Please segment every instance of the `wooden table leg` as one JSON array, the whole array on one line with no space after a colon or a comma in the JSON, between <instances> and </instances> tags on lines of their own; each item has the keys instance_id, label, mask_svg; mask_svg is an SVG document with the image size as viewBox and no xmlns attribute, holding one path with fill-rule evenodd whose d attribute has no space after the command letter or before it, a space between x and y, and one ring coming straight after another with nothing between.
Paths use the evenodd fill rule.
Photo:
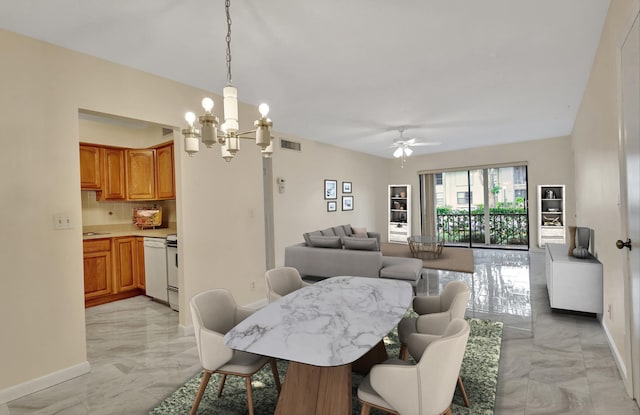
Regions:
<instances>
[{"instance_id":1,"label":"wooden table leg","mask_svg":"<svg viewBox=\"0 0 640 415\"><path fill-rule=\"evenodd\" d=\"M329 367L321 367L290 361L275 412L276 415L296 415L300 414L319 415L351 415L351 385L351 364Z\"/></svg>"},{"instance_id":2,"label":"wooden table leg","mask_svg":"<svg viewBox=\"0 0 640 415\"><path fill-rule=\"evenodd\" d=\"M352 364L352 370L357 373L364 375L368 374L372 367L375 365L383 362L389 358L383 339L370 350Z\"/></svg>"}]
</instances>

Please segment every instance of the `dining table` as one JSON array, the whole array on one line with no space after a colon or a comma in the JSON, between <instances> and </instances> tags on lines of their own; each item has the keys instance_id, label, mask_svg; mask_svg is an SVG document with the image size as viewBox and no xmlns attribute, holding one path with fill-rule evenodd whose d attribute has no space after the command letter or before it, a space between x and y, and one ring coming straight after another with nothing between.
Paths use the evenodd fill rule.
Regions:
<instances>
[{"instance_id":1,"label":"dining table","mask_svg":"<svg viewBox=\"0 0 640 415\"><path fill-rule=\"evenodd\" d=\"M226 333L223 341L230 348L290 361L275 412L281 414L351 415L352 403L352 369L365 372L373 365L382 361L387 357L383 339L398 323L409 307L413 296L412 286L408 282L391 279L343 276L325 279L290 293L258 310Z\"/></svg>"}]
</instances>

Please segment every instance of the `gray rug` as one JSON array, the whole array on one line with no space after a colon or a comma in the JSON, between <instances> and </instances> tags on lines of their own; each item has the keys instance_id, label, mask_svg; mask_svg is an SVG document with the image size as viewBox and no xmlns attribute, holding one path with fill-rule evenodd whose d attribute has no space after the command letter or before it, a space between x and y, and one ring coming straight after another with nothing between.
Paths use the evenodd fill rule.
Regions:
<instances>
[{"instance_id":1,"label":"gray rug","mask_svg":"<svg viewBox=\"0 0 640 415\"><path fill-rule=\"evenodd\" d=\"M503 325L499 322L493 322L471 318L469 320L471 331L461 370L462 379L471 404L471 408L466 408L457 389L453 399L452 410L455 415L465 414L482 415L493 414L498 374ZM228 376L222 397L217 399L217 386L221 376L214 374L211 378L199 407L198 414L243 415L248 413L244 380L234 376ZM269 415L274 413L277 401L277 393L269 365L267 365L252 378L255 415ZM201 377L201 373L195 376L150 412L151 415L188 414L193 402ZM395 329L385 339L387 350L391 357L397 357L399 345ZM357 387L363 378L359 375L353 374L353 415L359 414L361 406L356 396ZM281 379L285 377L287 365L286 361L277 361ZM372 410L371 415L383 414L383 412Z\"/></svg>"}]
</instances>

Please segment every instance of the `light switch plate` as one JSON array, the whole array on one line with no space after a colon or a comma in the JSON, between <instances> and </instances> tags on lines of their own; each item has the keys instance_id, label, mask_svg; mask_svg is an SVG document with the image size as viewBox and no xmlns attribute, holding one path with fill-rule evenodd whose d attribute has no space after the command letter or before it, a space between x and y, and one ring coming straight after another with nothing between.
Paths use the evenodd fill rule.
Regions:
<instances>
[{"instance_id":1,"label":"light switch plate","mask_svg":"<svg viewBox=\"0 0 640 415\"><path fill-rule=\"evenodd\" d=\"M58 214L54 214L53 219L53 221L54 229L58 230L63 229L68 229L72 228L72 223L70 215L65 213L62 213Z\"/></svg>"}]
</instances>

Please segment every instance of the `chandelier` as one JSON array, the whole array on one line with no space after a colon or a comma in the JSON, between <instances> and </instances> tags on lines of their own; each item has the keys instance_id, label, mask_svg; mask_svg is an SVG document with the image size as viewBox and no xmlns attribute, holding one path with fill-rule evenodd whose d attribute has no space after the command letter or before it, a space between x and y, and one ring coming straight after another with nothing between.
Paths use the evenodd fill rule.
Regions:
<instances>
[{"instance_id":1,"label":"chandelier","mask_svg":"<svg viewBox=\"0 0 640 415\"><path fill-rule=\"evenodd\" d=\"M202 100L202 106L205 112L198 119L201 126L201 131L193 126L197 116L192 112L187 112L184 117L189 126L183 130L185 151L191 156L198 152L200 139L209 149L217 142L221 145L221 155L228 163L240 149L240 139L250 139L255 140L256 144L262 148L261 152L264 158L272 157L273 147L270 131L273 123L267 117L270 107L264 103L259 105L260 118L254 122L255 129L239 133L237 89L232 85L231 64L231 31L230 0L225 0L225 6L227 25L226 47L227 85L223 88L224 122L220 127L222 134L218 134L219 119L212 112L214 105L214 101L207 97Z\"/></svg>"}]
</instances>

